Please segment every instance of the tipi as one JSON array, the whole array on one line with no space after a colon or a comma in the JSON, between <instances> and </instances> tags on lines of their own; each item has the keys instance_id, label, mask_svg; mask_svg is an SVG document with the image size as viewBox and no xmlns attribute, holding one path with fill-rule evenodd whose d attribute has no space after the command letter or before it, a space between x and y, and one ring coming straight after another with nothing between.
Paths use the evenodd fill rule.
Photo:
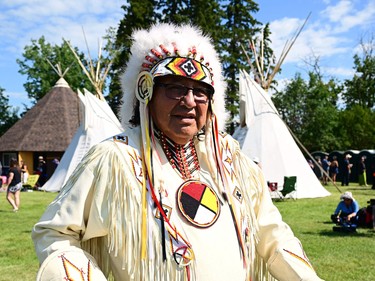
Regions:
<instances>
[{"instance_id":1,"label":"tipi","mask_svg":"<svg viewBox=\"0 0 375 281\"><path fill-rule=\"evenodd\" d=\"M51 178L40 190L52 192L58 192L63 186L88 150L94 145L108 138L123 132L122 126L110 107L105 100L102 91L105 79L109 70L111 62L107 66L100 64L101 60L101 45L99 48L98 60L95 68L91 58L89 61L89 70L84 66L75 51L70 44L66 42L76 58L82 69L90 80L96 91L95 96L88 91L84 89L84 96L79 90L78 93L84 114L79 127L55 172Z\"/></svg>"},{"instance_id":2,"label":"tipi","mask_svg":"<svg viewBox=\"0 0 375 281\"><path fill-rule=\"evenodd\" d=\"M251 78L249 74L244 71L240 71L239 83L240 93L240 125L236 130L233 135L239 142L244 153L252 159L258 158L261 164L265 177L266 181L273 182L277 182L278 186L282 186L284 182L284 176L297 176L297 191L295 196L298 198L311 198L327 196L331 194L322 186L304 157L288 129L267 93L273 79L287 55L306 23L310 15L309 14L302 26L297 31L291 40L288 40L285 45L280 57L272 71L268 68L264 71L263 55L264 49L263 38L259 41L260 49L257 53L257 47L251 39L250 49L253 53L256 67L253 67L253 63L249 60L252 71L257 82Z\"/></svg>"},{"instance_id":3,"label":"tipi","mask_svg":"<svg viewBox=\"0 0 375 281\"><path fill-rule=\"evenodd\" d=\"M238 127L233 136L239 141L243 152L252 159L255 157L259 158L266 180L272 182L277 182L279 186L283 185L284 176L297 176L297 187L296 198L309 198L324 197L330 194L321 184L313 172L293 138L288 129L282 120L270 98L266 93L245 71L241 71L240 76L240 91L243 107L246 126L242 127Z\"/></svg>"},{"instance_id":4,"label":"tipi","mask_svg":"<svg viewBox=\"0 0 375 281\"><path fill-rule=\"evenodd\" d=\"M82 121L69 146L65 152L56 170L50 179L41 189L45 191L54 192L58 192L65 183L85 154L91 147L107 138L115 135L121 133L122 129L121 125L117 118L107 103L107 102L99 99L85 89L85 95L78 91L84 114Z\"/></svg>"}]
</instances>

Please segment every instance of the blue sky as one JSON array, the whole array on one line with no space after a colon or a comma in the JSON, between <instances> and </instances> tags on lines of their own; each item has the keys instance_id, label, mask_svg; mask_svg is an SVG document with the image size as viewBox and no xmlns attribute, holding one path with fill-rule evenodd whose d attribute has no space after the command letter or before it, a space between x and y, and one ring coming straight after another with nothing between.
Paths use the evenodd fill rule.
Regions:
<instances>
[{"instance_id":1,"label":"blue sky","mask_svg":"<svg viewBox=\"0 0 375 281\"><path fill-rule=\"evenodd\" d=\"M310 69L305 62L314 57L319 57L319 64L324 75L328 77L332 76L341 80L350 78L353 74L353 55L361 50L359 45L361 38L368 38L375 35L375 0L258 0L260 11L253 16L263 23L270 22L272 47L278 58L285 43L301 25L311 11L311 15L304 29L289 53L282 67L283 72L275 77L280 81L286 81L294 77L296 72L305 73ZM93 0L55 0L51 1L39 0L1 0L0 5L0 87L4 88L12 106L19 106L22 112L23 104L30 104L23 86L27 78L18 73L19 67L15 59L22 59L23 50L26 45L30 45L32 39L38 39L44 35L47 41L53 44L61 44L63 38L68 40L82 51L86 51L82 29L84 29L92 55L97 54L98 42L109 26L116 27L123 16L123 11L121 7L126 1L114 0L103 1Z\"/></svg>"}]
</instances>

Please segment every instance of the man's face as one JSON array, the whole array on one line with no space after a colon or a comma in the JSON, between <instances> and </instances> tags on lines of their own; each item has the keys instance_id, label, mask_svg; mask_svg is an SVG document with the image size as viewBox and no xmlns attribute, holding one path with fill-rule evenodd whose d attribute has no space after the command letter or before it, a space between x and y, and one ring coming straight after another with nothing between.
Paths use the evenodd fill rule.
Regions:
<instances>
[{"instance_id":1,"label":"man's face","mask_svg":"<svg viewBox=\"0 0 375 281\"><path fill-rule=\"evenodd\" d=\"M150 111L152 118L156 125L165 135L178 144L185 144L196 135L199 130L205 125L207 117L209 103L207 95L202 94L198 89L206 90L210 87L204 83L183 77L179 76L165 76L157 78L155 82L154 92L150 104ZM174 99L175 94L179 92L178 88L185 95L179 99ZM194 88L195 94L190 88Z\"/></svg>"},{"instance_id":2,"label":"man's face","mask_svg":"<svg viewBox=\"0 0 375 281\"><path fill-rule=\"evenodd\" d=\"M344 202L346 206L350 206L352 202L352 200L348 198L344 198Z\"/></svg>"}]
</instances>

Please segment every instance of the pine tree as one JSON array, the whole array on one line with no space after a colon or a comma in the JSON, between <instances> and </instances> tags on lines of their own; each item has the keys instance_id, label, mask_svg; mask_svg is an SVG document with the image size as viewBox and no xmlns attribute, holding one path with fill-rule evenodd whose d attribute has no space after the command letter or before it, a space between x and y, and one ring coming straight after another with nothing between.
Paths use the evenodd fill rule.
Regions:
<instances>
[{"instance_id":1,"label":"pine tree","mask_svg":"<svg viewBox=\"0 0 375 281\"><path fill-rule=\"evenodd\" d=\"M12 108L9 104L9 99L8 97L4 95L4 89L0 87L0 109L1 107L0 114L0 136L2 136L9 128L13 126L13 124L17 122L19 118L17 114L18 112L18 108Z\"/></svg>"},{"instance_id":2,"label":"pine tree","mask_svg":"<svg viewBox=\"0 0 375 281\"><path fill-rule=\"evenodd\" d=\"M106 98L110 106L116 115L119 116L119 108L121 103L122 93L120 80L120 76L124 70L130 54L131 41L130 37L134 29L147 28L156 22L156 16L154 13L155 5L156 1L150 0L130 0L127 4L122 6L124 13L124 17L120 22L117 31L116 38L113 47L119 51L113 62L111 69L108 75L111 80L109 87L109 93Z\"/></svg>"},{"instance_id":3,"label":"pine tree","mask_svg":"<svg viewBox=\"0 0 375 281\"><path fill-rule=\"evenodd\" d=\"M224 74L227 80L228 85L226 98L227 110L229 111L231 120L227 125L227 132L232 133L237 125L234 119L238 116L239 110L238 77L239 69L244 69L248 71L250 67L243 51L242 46L248 45L248 40L254 37L255 34L260 31L260 23L251 15L259 10L258 4L253 1L249 0L244 1L240 0L227 1L224 6L225 14L223 21L224 29L224 34L221 35L220 48L222 56Z\"/></svg>"}]
</instances>

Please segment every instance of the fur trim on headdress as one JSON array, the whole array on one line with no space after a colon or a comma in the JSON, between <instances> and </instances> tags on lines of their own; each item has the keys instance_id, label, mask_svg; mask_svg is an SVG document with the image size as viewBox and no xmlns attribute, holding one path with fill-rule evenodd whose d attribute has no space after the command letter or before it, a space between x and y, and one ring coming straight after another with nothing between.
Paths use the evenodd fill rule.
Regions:
<instances>
[{"instance_id":1,"label":"fur trim on headdress","mask_svg":"<svg viewBox=\"0 0 375 281\"><path fill-rule=\"evenodd\" d=\"M225 104L224 97L226 85L222 75L222 67L217 54L209 37L203 34L201 30L196 27L188 25L182 26L178 26L171 24L159 24L153 26L148 30L138 30L134 31L132 36L133 44L130 51L131 55L125 71L121 78L123 93L121 112L121 117L123 128L129 127L129 121L133 114L133 110L136 103L135 91L138 74L142 71L149 71L160 61L164 60L165 58L174 56L192 58L201 62L203 66L207 67L211 74L212 85L215 89L213 106L215 115L219 117L219 128L223 131L227 115L225 109Z\"/></svg>"}]
</instances>

